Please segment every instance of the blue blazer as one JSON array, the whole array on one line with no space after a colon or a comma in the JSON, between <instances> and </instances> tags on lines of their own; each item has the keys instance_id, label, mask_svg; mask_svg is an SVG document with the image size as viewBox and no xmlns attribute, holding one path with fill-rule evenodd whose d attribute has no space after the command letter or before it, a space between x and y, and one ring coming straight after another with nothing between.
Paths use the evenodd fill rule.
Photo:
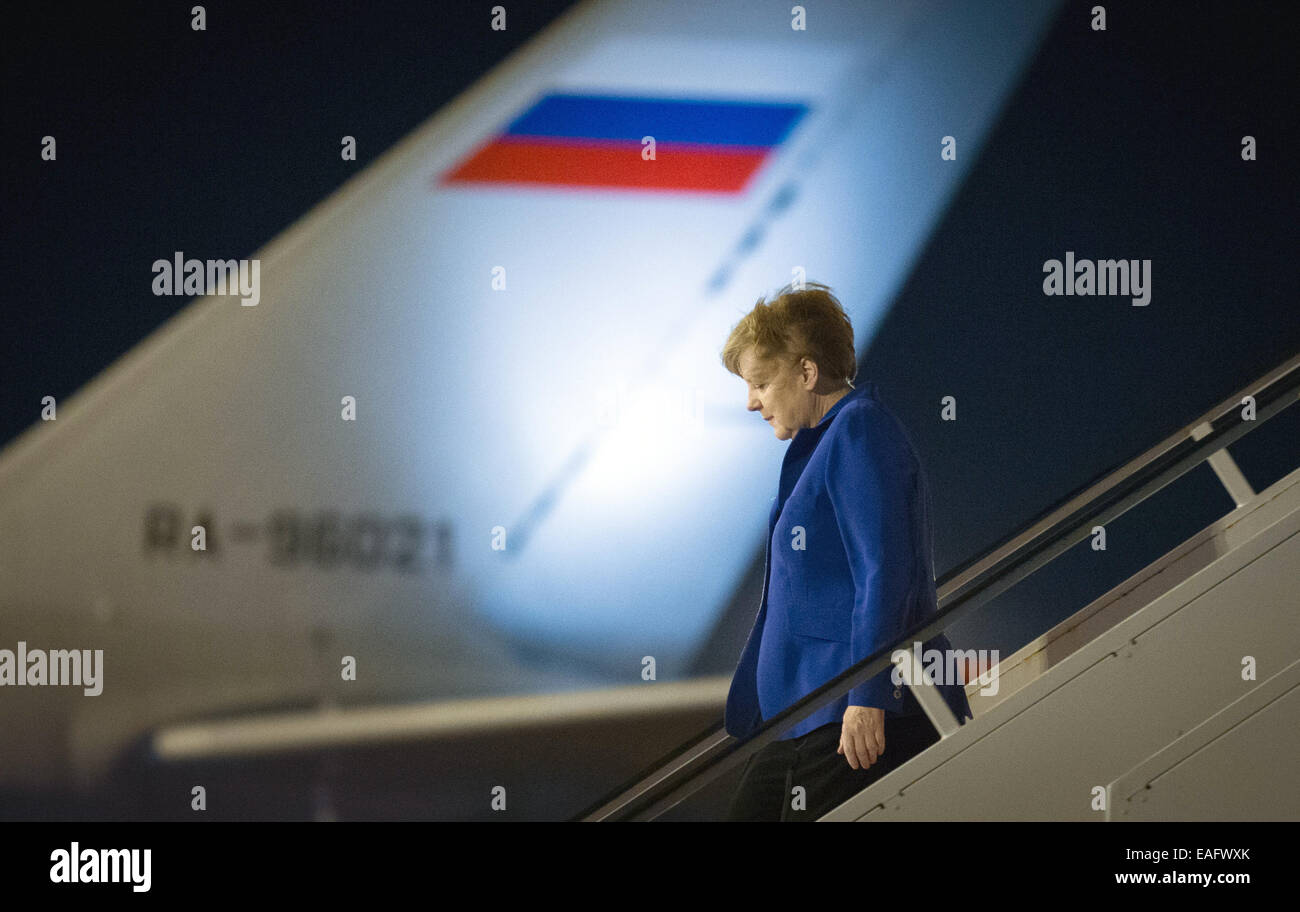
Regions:
<instances>
[{"instance_id":1,"label":"blue blazer","mask_svg":"<svg viewBox=\"0 0 1300 912\"><path fill-rule=\"evenodd\" d=\"M723 722L729 735L744 737L772 716L937 613L927 483L919 460L901 423L878 399L875 383L865 380L834 404L815 427L799 429L788 445L769 521L763 594L758 613L731 684ZM884 708L887 718L923 712L908 687L891 682L892 666L788 730L781 738L793 738L842 719L849 705ZM972 716L962 684L950 683L937 688L960 723ZM923 649L951 649L947 636L941 634L923 644Z\"/></svg>"}]
</instances>

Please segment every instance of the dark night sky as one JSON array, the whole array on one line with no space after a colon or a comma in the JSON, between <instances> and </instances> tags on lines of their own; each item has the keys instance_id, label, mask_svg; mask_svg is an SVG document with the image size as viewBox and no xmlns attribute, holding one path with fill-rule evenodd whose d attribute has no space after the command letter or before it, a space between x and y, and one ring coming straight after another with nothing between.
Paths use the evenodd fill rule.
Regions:
<instances>
[{"instance_id":1,"label":"dark night sky","mask_svg":"<svg viewBox=\"0 0 1300 912\"><path fill-rule=\"evenodd\" d=\"M1087 29L1092 3L1068 3L865 357L864 371L908 420L929 469L937 513L935 568L938 576L1042 514L1047 506L1160 441L1300 349L1300 317L1296 302L1296 170L1288 158L1295 99L1283 3L1110 3L1107 33ZM1008 650L1079 609L1233 507L1209 466L1202 466L1108 526L1108 551L1098 554L1085 542L998 600L989 620L971 623ZM1147 308L1116 298L1045 297L1041 292L1042 263L1071 250L1080 258L1151 258L1154 293ZM1257 490L1300 465L1300 409L1294 407L1231 451ZM946 394L967 405L956 423L939 423L935 404ZM1240 160L1241 136L1254 135L1262 152L1254 163Z\"/></svg>"},{"instance_id":2,"label":"dark night sky","mask_svg":"<svg viewBox=\"0 0 1300 912\"><path fill-rule=\"evenodd\" d=\"M1107 33L1088 29L1090 3L1067 3L865 356L863 370L907 425L925 460L934 498L936 570L940 575L1035 517L1065 494L1151 445L1300 348L1296 298L1294 120L1294 31L1284 27L1292 3L1110 3ZM34 422L42 395L64 399L184 305L184 299L152 296L139 270L162 250L204 250L248 257L572 4L532 0L509 5L510 29L500 34L488 29L490 3L208 3L208 32L191 32L187 3L9 4L3 34L4 140L3 220L4 322L0 394L0 443ZM1049 571L1004 596L977 629L983 644L1009 649L1111 586L1229 509L1229 499L1205 466L1111 526L1112 549L1101 556L1076 548ZM1044 297L1041 263L1068 250L1083 258L1151 258L1153 302L1143 309L1116 298ZM1288 413L1233 449L1249 479L1261 488L1295 466L1300 420ZM729 670L757 602L742 593L724 636L699 669ZM48 133L59 139L57 167L39 160L39 140ZM948 394L958 399L959 422L938 422L938 401ZM359 161L340 161L338 137L358 137ZM1240 138L1257 137L1259 161L1240 160Z\"/></svg>"}]
</instances>

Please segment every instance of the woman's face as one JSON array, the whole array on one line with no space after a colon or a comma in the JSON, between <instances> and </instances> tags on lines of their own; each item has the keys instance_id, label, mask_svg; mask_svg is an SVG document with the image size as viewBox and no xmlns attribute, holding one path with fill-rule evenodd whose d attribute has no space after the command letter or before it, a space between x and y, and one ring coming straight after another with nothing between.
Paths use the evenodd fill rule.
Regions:
<instances>
[{"instance_id":1,"label":"woman's face","mask_svg":"<svg viewBox=\"0 0 1300 912\"><path fill-rule=\"evenodd\" d=\"M792 439L799 428L810 426L804 417L808 406L808 392L803 389L803 377L799 371L778 361L766 361L758 359L751 348L741 356L739 363L741 377L746 381L748 392L747 410L759 412L770 425L779 440Z\"/></svg>"}]
</instances>

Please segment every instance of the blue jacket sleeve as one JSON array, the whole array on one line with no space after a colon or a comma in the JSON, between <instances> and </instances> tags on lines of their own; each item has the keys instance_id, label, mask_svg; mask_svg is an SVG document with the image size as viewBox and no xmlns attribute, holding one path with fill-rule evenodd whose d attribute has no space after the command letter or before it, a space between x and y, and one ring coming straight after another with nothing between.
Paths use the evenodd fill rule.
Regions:
<instances>
[{"instance_id":1,"label":"blue jacket sleeve","mask_svg":"<svg viewBox=\"0 0 1300 912\"><path fill-rule=\"evenodd\" d=\"M852 664L858 663L903 634L916 554L911 553L916 539L910 500L912 461L907 445L886 414L875 408L856 408L839 416L844 426L834 429L828 454L826 484L849 564L855 590L851 639ZM892 666L849 692L849 705L896 709L902 702L893 698Z\"/></svg>"}]
</instances>

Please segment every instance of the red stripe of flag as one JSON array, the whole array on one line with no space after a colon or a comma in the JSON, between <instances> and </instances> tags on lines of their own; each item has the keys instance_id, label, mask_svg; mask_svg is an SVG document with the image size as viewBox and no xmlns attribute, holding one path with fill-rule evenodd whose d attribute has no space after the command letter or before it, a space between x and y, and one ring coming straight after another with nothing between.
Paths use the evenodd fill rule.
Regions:
<instances>
[{"instance_id":1,"label":"red stripe of flag","mask_svg":"<svg viewBox=\"0 0 1300 912\"><path fill-rule=\"evenodd\" d=\"M612 142L589 143L500 137L485 146L442 178L442 183L506 183L717 192L739 192L765 159L770 149L708 146L658 143L655 160L641 160L641 144Z\"/></svg>"}]
</instances>

